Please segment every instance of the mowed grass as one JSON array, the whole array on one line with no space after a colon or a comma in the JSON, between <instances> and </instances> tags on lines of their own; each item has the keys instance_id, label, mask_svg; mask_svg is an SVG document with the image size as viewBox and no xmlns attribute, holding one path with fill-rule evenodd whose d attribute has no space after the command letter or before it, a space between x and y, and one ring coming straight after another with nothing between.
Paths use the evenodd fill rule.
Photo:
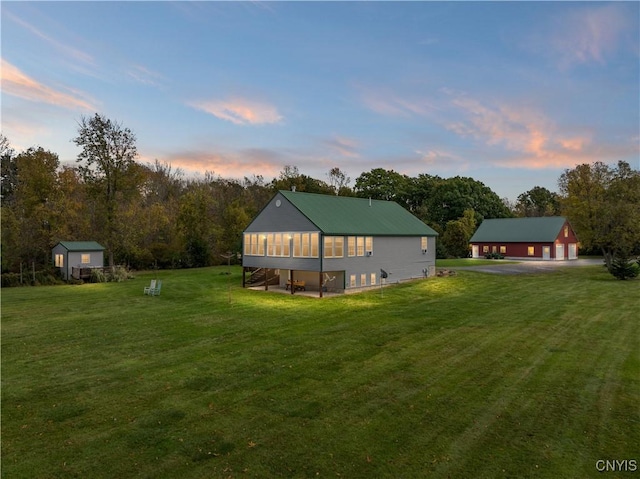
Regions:
<instances>
[{"instance_id":1,"label":"mowed grass","mask_svg":"<svg viewBox=\"0 0 640 479\"><path fill-rule=\"evenodd\" d=\"M602 267L564 268L552 274L508 276L463 271L454 277L432 278L355 295L321 299L242 289L240 268L234 268L231 277L222 274L227 267L159 272L163 284L161 297L142 296L142 289L154 275L148 272L124 283L9 289L2 290L2 478L161 478L292 477L495 478L504 477L581 478L602 476L595 467L598 460L639 460L640 336L639 325L640 281L616 282ZM615 475L634 477L633 471Z\"/></svg>"}]
</instances>

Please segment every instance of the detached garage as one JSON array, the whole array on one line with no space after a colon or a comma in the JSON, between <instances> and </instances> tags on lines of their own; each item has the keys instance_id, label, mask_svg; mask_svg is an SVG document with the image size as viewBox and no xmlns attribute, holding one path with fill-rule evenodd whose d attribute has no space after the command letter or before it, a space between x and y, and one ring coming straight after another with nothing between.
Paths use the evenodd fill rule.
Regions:
<instances>
[{"instance_id":1,"label":"detached garage","mask_svg":"<svg viewBox=\"0 0 640 479\"><path fill-rule=\"evenodd\" d=\"M539 217L488 219L483 221L471 239L472 257L481 258L488 254L497 253L503 255L507 258L522 259L553 260L572 260L578 258L578 240L570 224L565 217Z\"/></svg>"}]
</instances>

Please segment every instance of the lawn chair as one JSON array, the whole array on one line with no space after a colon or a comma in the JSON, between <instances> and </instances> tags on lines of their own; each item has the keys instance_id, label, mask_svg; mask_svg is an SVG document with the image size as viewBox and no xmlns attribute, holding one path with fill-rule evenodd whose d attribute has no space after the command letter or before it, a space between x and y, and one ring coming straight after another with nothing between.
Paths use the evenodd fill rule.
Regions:
<instances>
[{"instance_id":1,"label":"lawn chair","mask_svg":"<svg viewBox=\"0 0 640 479\"><path fill-rule=\"evenodd\" d=\"M160 281L157 282L157 286L155 288L151 289L150 290L150 295L153 296L159 296L161 291L162 283L161 279Z\"/></svg>"},{"instance_id":2,"label":"lawn chair","mask_svg":"<svg viewBox=\"0 0 640 479\"><path fill-rule=\"evenodd\" d=\"M151 295L151 291L156 289L156 280L151 280L150 285L150 286L144 288L143 294L146 295Z\"/></svg>"}]
</instances>

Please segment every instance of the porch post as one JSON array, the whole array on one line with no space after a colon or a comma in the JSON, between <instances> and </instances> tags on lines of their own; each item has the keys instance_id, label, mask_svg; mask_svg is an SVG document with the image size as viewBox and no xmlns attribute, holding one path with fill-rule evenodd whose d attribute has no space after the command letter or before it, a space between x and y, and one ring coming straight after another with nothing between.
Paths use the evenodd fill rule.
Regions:
<instances>
[{"instance_id":1,"label":"porch post","mask_svg":"<svg viewBox=\"0 0 640 479\"><path fill-rule=\"evenodd\" d=\"M290 288L291 290L291 294L293 295L295 290L294 283L294 270L291 270L291 284Z\"/></svg>"},{"instance_id":2,"label":"porch post","mask_svg":"<svg viewBox=\"0 0 640 479\"><path fill-rule=\"evenodd\" d=\"M246 279L245 275L246 271L246 267L243 266L242 273L242 285L243 289L245 288L246 284Z\"/></svg>"},{"instance_id":3,"label":"porch post","mask_svg":"<svg viewBox=\"0 0 640 479\"><path fill-rule=\"evenodd\" d=\"M323 296L323 284L322 286L323 273L321 272L319 272L319 297L322 298Z\"/></svg>"},{"instance_id":4,"label":"porch post","mask_svg":"<svg viewBox=\"0 0 640 479\"><path fill-rule=\"evenodd\" d=\"M269 278L268 277L268 273L269 269L267 268L265 268L265 291L268 291L268 282Z\"/></svg>"}]
</instances>

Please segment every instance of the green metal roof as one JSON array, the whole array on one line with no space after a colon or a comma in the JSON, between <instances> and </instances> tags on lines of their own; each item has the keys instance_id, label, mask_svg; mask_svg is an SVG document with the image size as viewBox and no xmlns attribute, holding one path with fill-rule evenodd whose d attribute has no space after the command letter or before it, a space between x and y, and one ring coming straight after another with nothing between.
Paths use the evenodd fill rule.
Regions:
<instances>
[{"instance_id":1,"label":"green metal roof","mask_svg":"<svg viewBox=\"0 0 640 479\"><path fill-rule=\"evenodd\" d=\"M566 221L566 218L555 216L553 217L537 217L515 218L491 219L485 219L470 240L471 243L480 242L553 242L557 237Z\"/></svg>"},{"instance_id":2,"label":"green metal roof","mask_svg":"<svg viewBox=\"0 0 640 479\"><path fill-rule=\"evenodd\" d=\"M58 243L70 251L101 251L106 249L98 243L94 241L62 241Z\"/></svg>"},{"instance_id":3,"label":"green metal roof","mask_svg":"<svg viewBox=\"0 0 640 479\"><path fill-rule=\"evenodd\" d=\"M330 235L360 235L383 236L437 236L437 232L432 229L395 202L351 197L338 196L286 191L279 191L284 197L325 234Z\"/></svg>"}]
</instances>

